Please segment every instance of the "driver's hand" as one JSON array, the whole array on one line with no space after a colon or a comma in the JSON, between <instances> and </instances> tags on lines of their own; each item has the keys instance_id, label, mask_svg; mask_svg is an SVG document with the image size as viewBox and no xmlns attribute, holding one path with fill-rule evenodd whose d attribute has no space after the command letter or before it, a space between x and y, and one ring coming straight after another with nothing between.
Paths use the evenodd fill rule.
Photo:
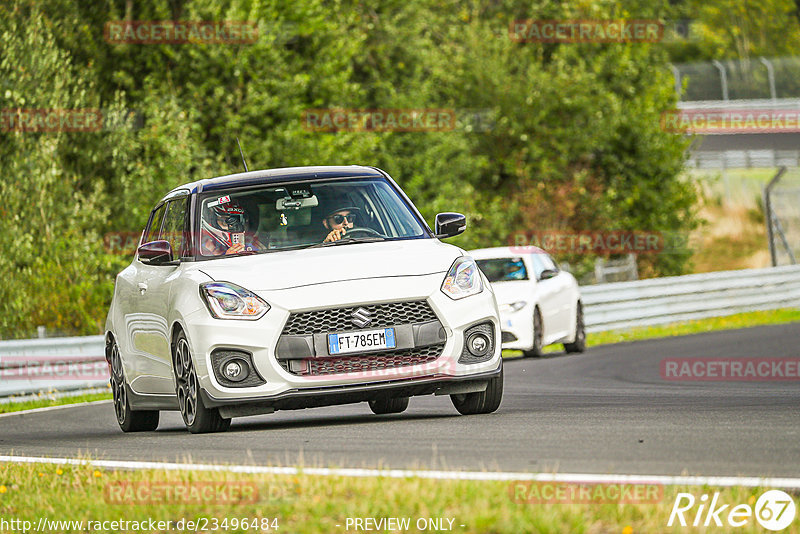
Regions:
<instances>
[{"instance_id":1,"label":"driver's hand","mask_svg":"<svg viewBox=\"0 0 800 534\"><path fill-rule=\"evenodd\" d=\"M346 233L346 227L341 228L332 230L327 236L323 242L330 242L340 240Z\"/></svg>"},{"instance_id":2,"label":"driver's hand","mask_svg":"<svg viewBox=\"0 0 800 534\"><path fill-rule=\"evenodd\" d=\"M226 254L233 254L238 253L244 251L245 246L243 243L233 244L230 248L227 249Z\"/></svg>"}]
</instances>

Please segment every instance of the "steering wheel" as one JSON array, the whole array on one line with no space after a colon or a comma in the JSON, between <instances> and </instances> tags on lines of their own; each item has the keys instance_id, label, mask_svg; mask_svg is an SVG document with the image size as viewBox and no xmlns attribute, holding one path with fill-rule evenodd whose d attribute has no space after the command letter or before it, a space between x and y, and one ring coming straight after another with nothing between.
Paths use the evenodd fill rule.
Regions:
<instances>
[{"instance_id":1,"label":"steering wheel","mask_svg":"<svg viewBox=\"0 0 800 534\"><path fill-rule=\"evenodd\" d=\"M344 237L349 237L351 236L356 237L363 236L367 236L386 237L378 231L368 227L355 227L357 228L348 229Z\"/></svg>"}]
</instances>

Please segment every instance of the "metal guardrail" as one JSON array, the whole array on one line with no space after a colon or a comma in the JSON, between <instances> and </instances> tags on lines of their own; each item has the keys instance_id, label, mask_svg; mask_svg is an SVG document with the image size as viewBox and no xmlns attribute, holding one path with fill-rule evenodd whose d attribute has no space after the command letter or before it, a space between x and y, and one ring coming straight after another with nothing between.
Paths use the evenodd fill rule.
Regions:
<instances>
[{"instance_id":1,"label":"metal guardrail","mask_svg":"<svg viewBox=\"0 0 800 534\"><path fill-rule=\"evenodd\" d=\"M104 354L104 336L90 336L86 337L70 337L0 341L0 397L54 390L64 391L87 388L103 387L108 384L109 376Z\"/></svg>"},{"instance_id":2,"label":"metal guardrail","mask_svg":"<svg viewBox=\"0 0 800 534\"><path fill-rule=\"evenodd\" d=\"M790 167L800 167L800 150L753 149L755 150L739 150L709 151L699 150L690 152L687 161L687 166L691 168L704 169L723 169L756 168L775 168L783 166Z\"/></svg>"},{"instance_id":3,"label":"metal guardrail","mask_svg":"<svg viewBox=\"0 0 800 534\"><path fill-rule=\"evenodd\" d=\"M726 271L586 286L581 287L587 332L593 332L665 324L681 321L729 315L734 313L796 307L800 306L800 266L785 266L772 268Z\"/></svg>"},{"instance_id":4,"label":"metal guardrail","mask_svg":"<svg viewBox=\"0 0 800 534\"><path fill-rule=\"evenodd\" d=\"M592 332L662 324L727 315L739 312L800 307L800 266L728 271L593 285L581 287L587 331ZM52 390L60 391L107 386L108 370L104 355L104 336L80 337L0 341L0 397Z\"/></svg>"}]
</instances>

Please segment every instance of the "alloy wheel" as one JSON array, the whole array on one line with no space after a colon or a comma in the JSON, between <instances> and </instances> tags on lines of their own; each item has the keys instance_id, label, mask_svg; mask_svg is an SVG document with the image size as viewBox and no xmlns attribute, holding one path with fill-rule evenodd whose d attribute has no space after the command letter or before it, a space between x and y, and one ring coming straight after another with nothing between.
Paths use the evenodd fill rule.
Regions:
<instances>
[{"instance_id":1,"label":"alloy wheel","mask_svg":"<svg viewBox=\"0 0 800 534\"><path fill-rule=\"evenodd\" d=\"M543 337L542 320L540 314L537 309L534 313L534 350L540 353L543 347Z\"/></svg>"},{"instance_id":2,"label":"alloy wheel","mask_svg":"<svg viewBox=\"0 0 800 534\"><path fill-rule=\"evenodd\" d=\"M114 408L117 419L119 424L123 424L125 420L127 407L127 395L124 382L124 378L122 364L119 349L115 342L112 347L111 358L111 384Z\"/></svg>"},{"instance_id":3,"label":"alloy wheel","mask_svg":"<svg viewBox=\"0 0 800 534\"><path fill-rule=\"evenodd\" d=\"M197 377L192 362L188 342L184 339L180 339L177 346L175 366L177 381L177 393L180 410L186 424L193 425L197 413L198 399Z\"/></svg>"}]
</instances>

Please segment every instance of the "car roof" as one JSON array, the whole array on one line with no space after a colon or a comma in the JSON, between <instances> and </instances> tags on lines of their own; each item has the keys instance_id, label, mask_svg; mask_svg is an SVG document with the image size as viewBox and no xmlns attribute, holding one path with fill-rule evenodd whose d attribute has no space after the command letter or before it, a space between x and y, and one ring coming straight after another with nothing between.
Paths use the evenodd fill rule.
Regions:
<instances>
[{"instance_id":1,"label":"car roof","mask_svg":"<svg viewBox=\"0 0 800 534\"><path fill-rule=\"evenodd\" d=\"M188 189L191 193L198 193L243 186L277 183L292 181L310 181L334 178L377 177L386 177L385 173L378 168L356 165L348 166L316 166L292 167L250 171L201 180L181 185L173 189L166 197L177 191Z\"/></svg>"},{"instance_id":2,"label":"car roof","mask_svg":"<svg viewBox=\"0 0 800 534\"><path fill-rule=\"evenodd\" d=\"M468 251L469 255L476 259L507 258L518 257L530 254L537 254L546 253L546 251L538 247L527 245L525 246L499 247L476 249Z\"/></svg>"}]
</instances>

